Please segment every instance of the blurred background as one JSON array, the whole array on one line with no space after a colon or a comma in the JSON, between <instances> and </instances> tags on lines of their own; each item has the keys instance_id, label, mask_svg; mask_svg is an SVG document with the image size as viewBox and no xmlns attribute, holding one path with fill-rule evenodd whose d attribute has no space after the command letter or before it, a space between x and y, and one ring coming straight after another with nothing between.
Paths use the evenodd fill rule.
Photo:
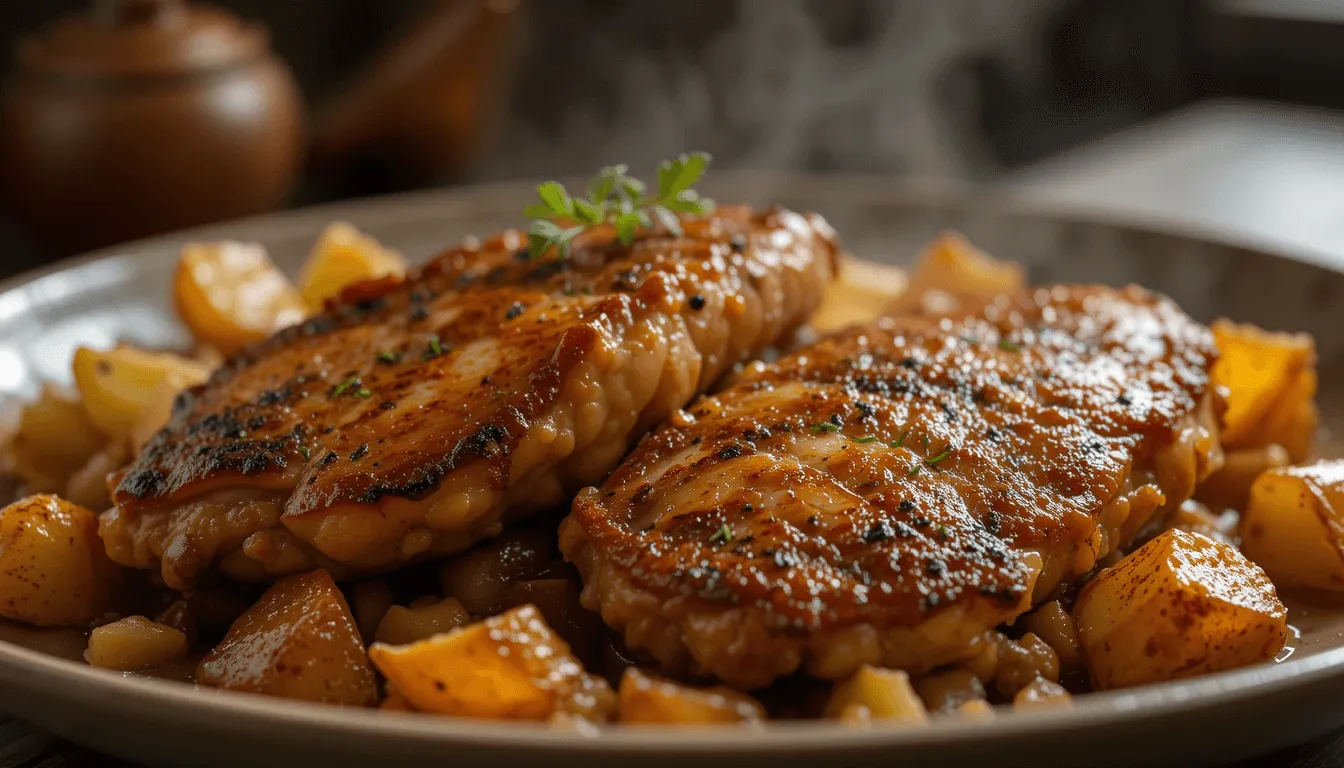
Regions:
<instances>
[{"instance_id":1,"label":"blurred background","mask_svg":"<svg viewBox=\"0 0 1344 768\"><path fill-rule=\"evenodd\" d=\"M1344 0L703 0L219 0L209 7L178 0L0 2L0 34L7 53L0 102L0 274L139 236L277 208L448 184L589 173L601 165L624 161L643 174L659 160L691 147L712 152L717 167L791 169L965 179L1066 205L1159 219L1344 259L1344 116L1334 110L1344 107Z\"/></svg>"}]
</instances>

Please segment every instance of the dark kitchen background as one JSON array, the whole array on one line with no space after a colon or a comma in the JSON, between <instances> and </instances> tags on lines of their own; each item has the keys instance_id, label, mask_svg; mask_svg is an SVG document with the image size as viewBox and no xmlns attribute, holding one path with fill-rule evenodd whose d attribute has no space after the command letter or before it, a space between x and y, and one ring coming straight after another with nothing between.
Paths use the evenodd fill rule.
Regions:
<instances>
[{"instance_id":1,"label":"dark kitchen background","mask_svg":"<svg viewBox=\"0 0 1344 768\"><path fill-rule=\"evenodd\" d=\"M132 202L142 188L166 186L124 164L112 180L90 171L83 197L51 183L30 143L50 139L22 136L16 112L0 112L0 139L12 161L1 167L0 272L10 272L59 256L160 230L271 208L445 184L583 173L617 161L641 170L685 148L707 149L719 167L779 168L950 177L1049 189L1076 202L1151 208L1319 242L1332 238L1294 222L1247 220L1257 199L1224 199L1240 183L1227 162L1249 157L1256 180L1268 165L1344 169L1344 123L1327 110L1344 106L1344 0L624 0L224 0L216 5L269 28L274 52L294 72L305 111L304 147L281 194L214 198L171 215L126 217L109 200ZM93 13L95 26L152 24L160 1L86 2L0 2L0 28L8 52L64 14ZM152 145L190 125L184 117L164 114L139 133ZM1311 214L1272 184L1279 218ZM16 81L40 76L17 71L10 56L5 99L13 101ZM1344 198L1344 181L1329 190L1307 184L1303 195ZM1344 235L1337 208L1316 213ZM98 144L93 132L60 140ZM81 180L78 166L56 165Z\"/></svg>"}]
</instances>

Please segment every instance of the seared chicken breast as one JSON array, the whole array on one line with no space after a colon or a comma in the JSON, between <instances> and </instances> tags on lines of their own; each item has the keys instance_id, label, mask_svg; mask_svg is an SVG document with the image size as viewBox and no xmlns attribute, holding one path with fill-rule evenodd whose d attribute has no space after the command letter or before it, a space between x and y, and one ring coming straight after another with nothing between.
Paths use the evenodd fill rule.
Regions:
<instances>
[{"instance_id":1,"label":"seared chicken breast","mask_svg":"<svg viewBox=\"0 0 1344 768\"><path fill-rule=\"evenodd\" d=\"M866 663L921 671L971 655L982 635L1093 568L1157 514L1176 507L1221 461L1208 371L1216 353L1212 335L1169 301L1139 289L1057 286L1011 294L945 315L914 314L853 328L769 364L755 364L723 392L701 399L646 439L602 487L583 490L561 529L561 549L585 577L584 603L624 634L626 642L671 668L712 675L738 687L757 687L800 669L824 678L841 678Z\"/></svg>"},{"instance_id":2,"label":"seared chicken breast","mask_svg":"<svg viewBox=\"0 0 1344 768\"><path fill-rule=\"evenodd\" d=\"M129 566L160 569L167 585L185 589L214 567L237 579L258 580L321 566L340 577L388 570L411 560L456 552L498 532L508 520L564 502L583 485L601 481L640 436L738 364L785 337L817 307L834 270L838 241L822 219L781 210L754 213L738 209L684 223L684 236L644 232L631 247L620 244L611 228L595 228L582 235L568 258L529 259L521 233L450 249L409 279L360 286L323 313L229 359L206 384L180 396L170 422L114 482L114 508L102 515L101 532L112 559Z\"/></svg>"}]
</instances>

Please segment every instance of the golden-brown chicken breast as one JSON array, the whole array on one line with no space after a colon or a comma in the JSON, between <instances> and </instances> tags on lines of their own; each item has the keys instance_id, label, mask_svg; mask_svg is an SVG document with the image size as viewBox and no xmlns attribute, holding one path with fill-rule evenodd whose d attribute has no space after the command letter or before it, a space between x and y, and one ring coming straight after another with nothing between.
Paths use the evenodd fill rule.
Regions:
<instances>
[{"instance_id":1,"label":"golden-brown chicken breast","mask_svg":"<svg viewBox=\"0 0 1344 768\"><path fill-rule=\"evenodd\" d=\"M684 237L649 232L623 247L608 227L583 234L569 258L530 259L517 232L447 251L412 279L359 286L326 312L232 357L205 385L183 394L168 426L152 440L114 486L114 508L102 516L101 532L112 558L125 565L160 569L169 586L185 588L215 564L234 578L258 580L321 566L340 576L386 570L415 558L452 553L499 532L506 520L567 501L576 489L604 478L637 438L739 363L784 337L815 309L833 272L838 243L822 219L780 210L756 213L736 209L685 223Z\"/></svg>"},{"instance_id":2,"label":"golden-brown chicken breast","mask_svg":"<svg viewBox=\"0 0 1344 768\"><path fill-rule=\"evenodd\" d=\"M736 686L755 687L802 668L819 677L840 678L865 663L919 670L968 657L982 633L1019 615L1068 579L1085 574L1159 511L1174 508L1221 461L1207 375L1216 352L1210 332L1167 300L1135 288L1054 287L1006 295L947 317L905 315L854 328L770 364L754 364L725 392L698 401L644 441L602 487L582 491L561 530L561 549L585 577L584 603L665 665L713 675Z\"/></svg>"}]
</instances>

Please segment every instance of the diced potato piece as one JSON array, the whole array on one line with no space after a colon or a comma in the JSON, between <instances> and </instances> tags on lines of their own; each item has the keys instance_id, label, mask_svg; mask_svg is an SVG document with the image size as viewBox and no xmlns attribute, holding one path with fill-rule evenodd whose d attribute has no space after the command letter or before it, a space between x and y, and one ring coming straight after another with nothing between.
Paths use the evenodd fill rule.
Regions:
<instances>
[{"instance_id":1,"label":"diced potato piece","mask_svg":"<svg viewBox=\"0 0 1344 768\"><path fill-rule=\"evenodd\" d=\"M393 685L388 685L385 698L379 705L379 709L384 710L395 711L414 712L415 710L409 701Z\"/></svg>"},{"instance_id":2,"label":"diced potato piece","mask_svg":"<svg viewBox=\"0 0 1344 768\"><path fill-rule=\"evenodd\" d=\"M1013 699L1014 708L1021 710L1060 708L1072 706L1072 698L1066 689L1058 683L1041 678L1037 678L1032 682L1020 689Z\"/></svg>"},{"instance_id":3,"label":"diced potato piece","mask_svg":"<svg viewBox=\"0 0 1344 768\"><path fill-rule=\"evenodd\" d=\"M1081 653L1073 618L1059 601L1055 600L1042 604L1021 619L1021 626L1043 642L1053 650L1061 668L1070 669L1079 666Z\"/></svg>"},{"instance_id":4,"label":"diced potato piece","mask_svg":"<svg viewBox=\"0 0 1344 768\"><path fill-rule=\"evenodd\" d=\"M545 720L560 710L596 720L606 720L615 708L615 696L606 682L585 672L564 642L546 624L535 606L522 606L488 619L405 647L374 643L369 654L378 668L419 711L480 718Z\"/></svg>"},{"instance_id":5,"label":"diced potato piece","mask_svg":"<svg viewBox=\"0 0 1344 768\"><path fill-rule=\"evenodd\" d=\"M852 676L835 687L825 707L825 718L839 718L848 710L858 707L866 709L870 719L916 722L927 722L927 714L924 704L913 688L906 672L864 665Z\"/></svg>"},{"instance_id":6,"label":"diced potato piece","mask_svg":"<svg viewBox=\"0 0 1344 768\"><path fill-rule=\"evenodd\" d=\"M1283 433L1272 440L1268 434L1269 420L1273 419L1280 434L1285 430L1305 403L1310 403L1315 394L1315 348L1313 339L1307 334L1272 333L1251 325L1219 320L1212 327L1220 355L1211 373L1213 383L1228 389L1221 443L1228 450L1263 445L1283 439ZM1296 435L1294 448L1303 449L1301 436Z\"/></svg>"},{"instance_id":7,"label":"diced potato piece","mask_svg":"<svg viewBox=\"0 0 1344 768\"><path fill-rule=\"evenodd\" d=\"M1319 424L1319 412L1315 400L1317 388L1317 372L1309 369L1301 374L1270 411L1264 423L1262 442L1284 446L1292 463L1305 462L1312 453Z\"/></svg>"},{"instance_id":8,"label":"diced potato piece","mask_svg":"<svg viewBox=\"0 0 1344 768\"><path fill-rule=\"evenodd\" d=\"M1058 682L1060 667L1058 657L1050 646L1033 633L1028 632L1016 641L1005 637L1001 639L999 660L995 673L995 687L1004 696L1013 696L1023 687L1039 677Z\"/></svg>"},{"instance_id":9,"label":"diced potato piece","mask_svg":"<svg viewBox=\"0 0 1344 768\"><path fill-rule=\"evenodd\" d=\"M351 609L365 643L372 642L376 631L394 602L391 591L386 581L382 579L374 579L357 583L353 586L351 596Z\"/></svg>"},{"instance_id":10,"label":"diced potato piece","mask_svg":"<svg viewBox=\"0 0 1344 768\"><path fill-rule=\"evenodd\" d=\"M632 667L625 672L618 691L619 707L619 721L627 723L701 725L725 723L759 722L765 720L765 711L762 705L750 696L726 687L700 688L686 686L648 674Z\"/></svg>"},{"instance_id":11,"label":"diced potato piece","mask_svg":"<svg viewBox=\"0 0 1344 768\"><path fill-rule=\"evenodd\" d=\"M281 697L336 704L370 706L378 701L375 677L365 653L364 645L342 594L325 570L284 578L269 589L255 605L235 621L223 641L199 663L196 679L198 684Z\"/></svg>"},{"instance_id":12,"label":"diced potato piece","mask_svg":"<svg viewBox=\"0 0 1344 768\"><path fill-rule=\"evenodd\" d=\"M1211 475L1197 487L1195 498L1213 509L1228 509L1245 510L1251 486L1260 475L1268 470L1289 465L1291 461L1288 451L1280 445L1271 444L1264 446L1240 449L1226 452L1223 467Z\"/></svg>"},{"instance_id":13,"label":"diced potato piece","mask_svg":"<svg viewBox=\"0 0 1344 768\"><path fill-rule=\"evenodd\" d=\"M963 668L956 668L921 677L916 683L915 688L929 712L941 712L957 710L964 704L970 701L986 699L986 692L982 683L971 670Z\"/></svg>"},{"instance_id":14,"label":"diced potato piece","mask_svg":"<svg viewBox=\"0 0 1344 768\"><path fill-rule=\"evenodd\" d=\"M812 327L823 334L854 324L877 318L904 293L908 282L904 270L892 266L851 258L841 260L838 275L828 288L824 301L811 320Z\"/></svg>"},{"instance_id":15,"label":"diced potato piece","mask_svg":"<svg viewBox=\"0 0 1344 768\"><path fill-rule=\"evenodd\" d=\"M1094 688L1103 689L1119 688L1198 675L1273 659L1286 642L1286 611L1266 573L1231 546L1200 535L1174 529L1166 531L1087 583L1075 603L1075 618Z\"/></svg>"},{"instance_id":16,"label":"diced potato piece","mask_svg":"<svg viewBox=\"0 0 1344 768\"><path fill-rule=\"evenodd\" d=\"M182 660L188 651L188 639L182 631L150 620L142 616L133 616L93 629L85 656L90 666L121 671L137 671L163 666Z\"/></svg>"},{"instance_id":17,"label":"diced potato piece","mask_svg":"<svg viewBox=\"0 0 1344 768\"><path fill-rule=\"evenodd\" d=\"M210 372L198 362L170 354L147 352L128 347L120 347L102 352L83 347L76 351L73 363L73 374L89 419L109 436L129 436L152 412L157 419L166 400L170 410L172 397L178 392L205 381Z\"/></svg>"},{"instance_id":18,"label":"diced potato piece","mask_svg":"<svg viewBox=\"0 0 1344 768\"><path fill-rule=\"evenodd\" d=\"M70 476L86 464L107 443L107 437L95 426L79 402L63 396L53 387L47 385L39 398L22 409L11 447L14 473L34 492L62 492Z\"/></svg>"},{"instance_id":19,"label":"diced potato piece","mask_svg":"<svg viewBox=\"0 0 1344 768\"><path fill-rule=\"evenodd\" d=\"M894 312L907 312L915 310L937 313L952 310L965 299L976 300L1019 289L1025 283L1021 266L1012 262L1000 261L977 249L958 234L946 233L929 245L909 281L907 289L888 310Z\"/></svg>"},{"instance_id":20,"label":"diced potato piece","mask_svg":"<svg viewBox=\"0 0 1344 768\"><path fill-rule=\"evenodd\" d=\"M1240 527L1242 552L1265 570L1278 586L1344 591L1344 461L1321 461L1310 466L1276 468L1261 475L1252 486Z\"/></svg>"},{"instance_id":21,"label":"diced potato piece","mask_svg":"<svg viewBox=\"0 0 1344 768\"><path fill-rule=\"evenodd\" d=\"M460 602L453 598L445 598L424 606L412 607L393 606L388 609L378 626L375 634L376 642L394 645L403 645L424 640L466 625L470 618Z\"/></svg>"},{"instance_id":22,"label":"diced potato piece","mask_svg":"<svg viewBox=\"0 0 1344 768\"><path fill-rule=\"evenodd\" d=\"M305 305L299 292L272 262L261 244L226 241L215 243L196 243L187 245L181 253L174 282L174 301L179 316L199 341L227 353L268 337L277 330L300 322L306 315Z\"/></svg>"},{"instance_id":23,"label":"diced potato piece","mask_svg":"<svg viewBox=\"0 0 1344 768\"><path fill-rule=\"evenodd\" d=\"M964 719L971 720L986 721L993 720L995 715L993 706L985 699L968 701L958 707L956 711L957 715Z\"/></svg>"},{"instance_id":24,"label":"diced potato piece","mask_svg":"<svg viewBox=\"0 0 1344 768\"><path fill-rule=\"evenodd\" d=\"M308 310L314 313L321 311L326 301L338 296L343 289L351 285L391 275L400 276L406 272L406 262L400 254L385 247L346 222L333 222L321 233L300 275L299 289Z\"/></svg>"},{"instance_id":25,"label":"diced potato piece","mask_svg":"<svg viewBox=\"0 0 1344 768\"><path fill-rule=\"evenodd\" d=\"M40 495L26 498L0 510L0 616L38 626L86 626L107 609L116 573L97 535L97 517L93 512L51 495Z\"/></svg>"}]
</instances>

